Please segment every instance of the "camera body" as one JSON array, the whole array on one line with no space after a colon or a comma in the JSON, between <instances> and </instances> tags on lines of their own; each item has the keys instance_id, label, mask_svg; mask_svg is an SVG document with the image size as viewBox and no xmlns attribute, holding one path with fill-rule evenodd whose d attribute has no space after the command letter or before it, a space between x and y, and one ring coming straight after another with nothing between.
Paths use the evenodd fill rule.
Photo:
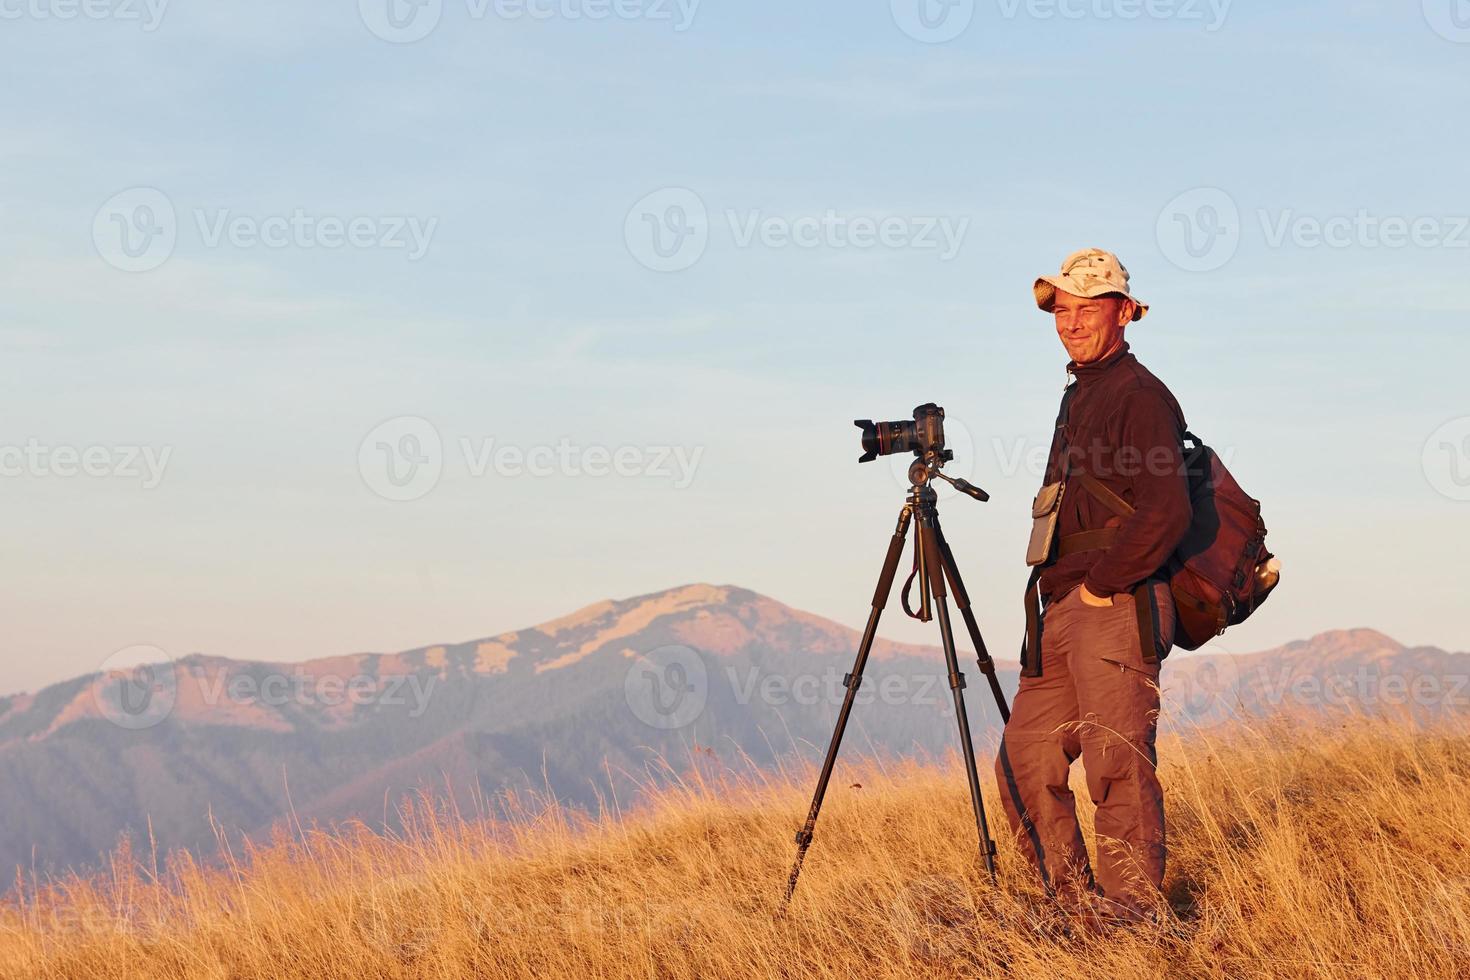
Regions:
<instances>
[{"instance_id":1,"label":"camera body","mask_svg":"<svg viewBox=\"0 0 1470 980\"><path fill-rule=\"evenodd\" d=\"M953 452L945 449L944 423L944 409L934 403L926 403L915 408L912 421L900 421L875 423L870 420L855 420L854 424L862 430L861 439L863 454L859 459L860 463L872 461L881 456L910 451L917 457L922 458L933 452L941 463L953 460Z\"/></svg>"}]
</instances>

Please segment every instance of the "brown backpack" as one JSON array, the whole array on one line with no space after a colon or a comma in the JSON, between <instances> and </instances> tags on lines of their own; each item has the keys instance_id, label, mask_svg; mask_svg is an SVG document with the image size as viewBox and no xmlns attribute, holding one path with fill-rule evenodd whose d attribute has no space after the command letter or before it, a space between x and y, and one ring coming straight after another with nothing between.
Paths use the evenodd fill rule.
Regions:
<instances>
[{"instance_id":1,"label":"brown backpack","mask_svg":"<svg viewBox=\"0 0 1470 980\"><path fill-rule=\"evenodd\" d=\"M1193 512L1192 520L1182 542L1160 572L1168 579L1177 613L1174 645L1193 651L1231 627L1247 619L1279 583L1278 565L1265 545L1266 530L1259 502L1242 490L1216 453L1194 435L1186 431L1183 452ZM1103 504L1122 517L1130 516L1135 509L1088 474L1078 473L1079 483ZM1145 644L1145 651L1151 646L1151 636Z\"/></svg>"}]
</instances>

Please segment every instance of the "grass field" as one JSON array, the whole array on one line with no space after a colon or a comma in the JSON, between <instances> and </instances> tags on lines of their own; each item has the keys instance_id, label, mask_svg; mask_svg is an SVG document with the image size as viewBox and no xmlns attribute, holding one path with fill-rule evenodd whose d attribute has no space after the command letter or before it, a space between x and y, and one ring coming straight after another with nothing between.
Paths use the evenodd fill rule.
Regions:
<instances>
[{"instance_id":1,"label":"grass field","mask_svg":"<svg viewBox=\"0 0 1470 980\"><path fill-rule=\"evenodd\" d=\"M762 780L691 776L632 813L581 819L523 799L520 819L497 824L461 818L444 807L419 809L409 832L391 840L360 831L294 832L234 853L223 869L176 860L158 871L146 847L118 853L110 874L43 887L19 877L0 916L0 976L33 978L460 977L814 978L885 977L1443 977L1470 976L1470 738L1451 730L1414 734L1383 721L1305 729L1282 722L1167 739L1161 747L1171 846L1166 886L1175 918L1166 925L1092 935L1045 928L1047 906L1000 828L1000 888L992 888L978 862L964 778L955 763L840 763L794 902L784 919L775 916L814 775L803 766ZM1002 820L988 776L992 822Z\"/></svg>"}]
</instances>

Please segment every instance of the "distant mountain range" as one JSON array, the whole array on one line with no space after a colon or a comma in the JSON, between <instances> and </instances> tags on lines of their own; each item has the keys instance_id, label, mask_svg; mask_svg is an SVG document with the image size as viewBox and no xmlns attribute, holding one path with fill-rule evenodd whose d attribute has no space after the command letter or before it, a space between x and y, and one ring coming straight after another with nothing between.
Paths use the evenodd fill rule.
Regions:
<instances>
[{"instance_id":1,"label":"distant mountain range","mask_svg":"<svg viewBox=\"0 0 1470 980\"><path fill-rule=\"evenodd\" d=\"M813 757L825 748L859 637L855 631L733 586L692 585L620 601L604 601L549 623L477 641L420 648L396 654L356 654L287 665L196 656L128 671L91 675L0 700L0 784L7 810L0 832L0 869L87 867L129 833L139 847L214 849L216 827L260 835L291 812L302 824L360 818L371 826L395 826L397 804L418 791L453 797L464 807L510 790L539 789L575 806L634 802L640 788L712 756L725 764L765 767L795 750ZM1281 712L1386 711L1428 716L1470 705L1470 655L1403 646L1370 629L1332 632L1255 655L1171 657L1164 671L1166 717L1175 725ZM945 752L957 743L939 649L880 641L875 646L844 749L852 753ZM971 654L963 654L970 716L977 742L995 734L1000 718ZM1000 673L1008 695L1017 687L1014 653L1006 646Z\"/></svg>"}]
</instances>

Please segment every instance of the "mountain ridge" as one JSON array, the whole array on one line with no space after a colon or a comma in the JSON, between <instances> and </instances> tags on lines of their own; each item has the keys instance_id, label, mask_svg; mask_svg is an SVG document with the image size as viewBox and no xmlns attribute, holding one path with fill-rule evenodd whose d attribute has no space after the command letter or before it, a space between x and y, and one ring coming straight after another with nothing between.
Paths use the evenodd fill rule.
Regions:
<instances>
[{"instance_id":1,"label":"mountain ridge","mask_svg":"<svg viewBox=\"0 0 1470 980\"><path fill-rule=\"evenodd\" d=\"M573 806L595 806L601 794L636 795L652 759L684 759L691 741L760 767L778 761L772 738L806 754L825 746L859 638L858 631L738 586L696 583L590 604L548 622L489 636L389 653L338 654L304 661L239 660L204 654L87 675L0 700L0 784L18 804L0 828L0 864L84 865L112 846L119 833L154 834L161 847L208 848L215 842L211 819L234 831L261 834L290 810L305 820L359 819L392 829L396 804L421 792L482 800L522 788L546 789ZM1193 723L1276 710L1317 710L1331 684L1376 670L1362 700L1385 699L1377 677L1470 676L1470 655L1404 646L1374 629L1334 630L1254 654L1171 656L1164 668L1166 712ZM954 723L939 648L876 640L849 751L943 753L955 743ZM973 652L960 654L972 677L971 720L978 739L993 737L1000 720L983 685L975 685ZM1000 662L997 671L1009 695L1019 682L1015 663Z\"/></svg>"}]
</instances>

